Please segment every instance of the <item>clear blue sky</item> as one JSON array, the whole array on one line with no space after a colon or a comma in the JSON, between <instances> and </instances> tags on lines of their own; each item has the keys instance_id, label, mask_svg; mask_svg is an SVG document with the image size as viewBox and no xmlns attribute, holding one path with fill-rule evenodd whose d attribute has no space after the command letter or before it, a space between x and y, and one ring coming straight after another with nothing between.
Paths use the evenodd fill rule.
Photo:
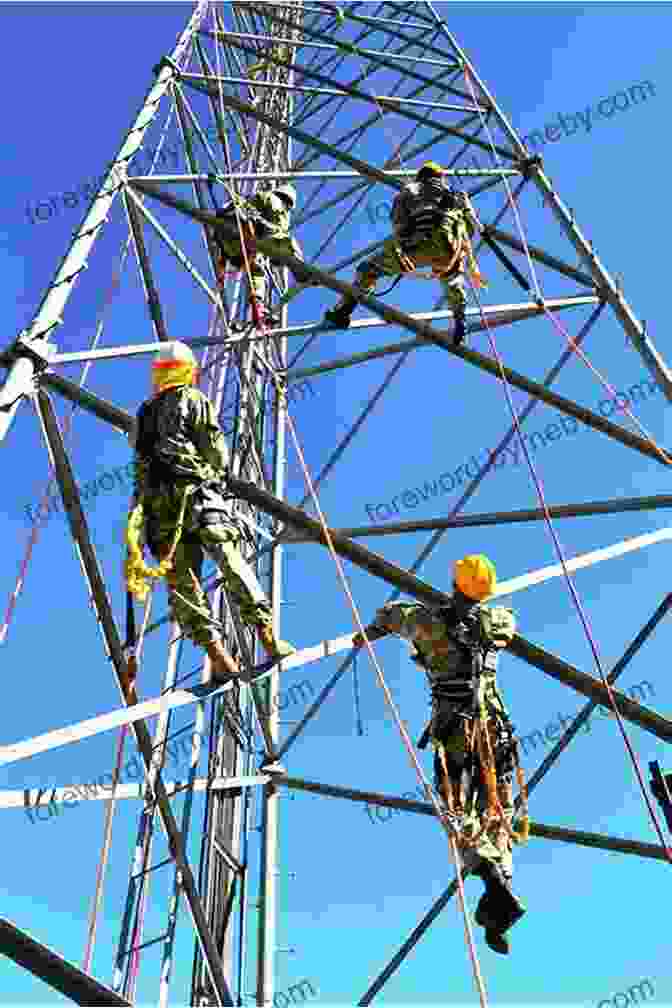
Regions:
<instances>
[{"instance_id":1,"label":"clear blue sky","mask_svg":"<svg viewBox=\"0 0 672 1008\"><path fill-rule=\"evenodd\" d=\"M654 86L647 100L544 145L545 168L610 271L622 277L626 296L666 358L672 359L667 314L670 202L657 166L667 164L670 14L667 5L440 5L448 23L515 126L526 136L646 80ZM29 321L81 217L82 205L32 224L36 205L99 177L136 113L160 57L170 52L190 12L188 5L10 5L3 9L5 52L0 75L6 95L3 243L5 345ZM277 990L309 978L324 1004L353 1004L453 877L443 834L429 819L407 815L372 824L364 807L315 795L282 796L279 946L297 950L277 956ZM503 960L477 941L491 1004L598 1004L649 978L658 1004L670 1001L668 866L534 839L517 853L515 884L530 911L512 934L513 954ZM367 509L431 482L499 440L511 421L501 385L436 348L415 352L321 493L323 506L333 527L368 523ZM119 702L65 523L57 516L42 533L3 653L4 697L1 744L114 709ZM91 802L32 826L22 811L3 811L2 913L73 961L81 961L102 835L103 804ZM411 792L418 786L367 659L358 661L364 736L357 735L349 675L286 760L292 775L394 793ZM614 720L597 716L533 796L531 816L539 821L657 842ZM584 429L533 453L550 504L668 492L660 465ZM575 580L609 670L670 588L668 543L579 573ZM472 1004L476 1001L457 906L451 903L376 1001L392 1004ZM47 476L47 457L32 410L24 404L5 442L0 616L14 584L28 531L26 512ZM287 549L284 634L304 646L348 631L353 624L327 555L311 545ZM393 363L389 358L313 380L315 396L292 409L311 469L315 474ZM543 524L458 531L446 536L419 576L448 591L452 560L469 551L489 553L503 580L556 561ZM594 675L590 652L564 584L559 580L514 596L521 634ZM512 657L502 658L500 680L514 720L523 735L579 710L583 698ZM0 773L0 788L21 788L89 781L112 769L117 737L109 734L8 768ZM58 344L69 351L89 345L123 233L119 206L65 315ZM121 806L93 972L109 982L136 828L135 805ZM496 330L497 345L510 367L541 377L565 348L559 333L544 320ZM666 525L666 513L558 521L556 528L569 557ZM126 512L127 489L100 494L88 513L118 618L123 615L119 529ZM585 344L591 359L620 391L646 379L646 369L607 310ZM72 457L82 484L130 460L125 439L86 415L77 418ZM376 647L396 700L414 738L425 727L426 685L401 642ZM650 705L669 711L669 625L664 623L621 678L624 689L646 680ZM480 512L538 506L527 467L508 463L487 479L468 509ZM146 362L95 366L88 386L132 412L149 388ZM111 314L106 340L115 345L152 339L132 268ZM0 969L2 1004L58 1004L64 1000L3 959ZM323 334L303 360L310 364L406 334L368 330ZM188 339L204 332L204 316L187 284L170 290L170 335ZM607 394L579 361L569 363L555 388L594 409ZM637 401L635 412L660 445L672 441L666 400L659 390ZM370 217L363 211L320 260L327 267L373 239ZM389 595L386 585L351 567L346 568L365 620ZM536 198L525 203L530 234L575 261ZM427 539L421 535L369 541L371 548L408 566ZM408 310L434 307L434 287L407 281L386 299ZM403 518L444 516L457 503L456 491L407 506ZM157 694L165 636L150 644L141 687L146 696ZM486 255L481 267L492 283L483 300L522 299ZM666 756L661 742L628 726L641 765ZM296 320L310 321L335 297L316 290L296 302ZM190 928L182 921L175 970L186 986L191 970ZM393 142L380 132L355 153L381 165ZM305 670L316 690L337 666L331 659ZM559 417L541 405L525 429L542 431ZM313 221L299 235L311 256L321 240ZM149 916L148 938L164 929L159 903ZM560 281L541 273L548 297L566 293ZM297 469L291 468L290 501L304 496ZM587 315L582 310L562 319L573 334ZM523 759L529 773L546 750L539 748ZM481 885L470 880L466 889L473 910ZM138 998L150 1002L157 988L149 979ZM472 345L489 353L484 334Z\"/></svg>"}]
</instances>

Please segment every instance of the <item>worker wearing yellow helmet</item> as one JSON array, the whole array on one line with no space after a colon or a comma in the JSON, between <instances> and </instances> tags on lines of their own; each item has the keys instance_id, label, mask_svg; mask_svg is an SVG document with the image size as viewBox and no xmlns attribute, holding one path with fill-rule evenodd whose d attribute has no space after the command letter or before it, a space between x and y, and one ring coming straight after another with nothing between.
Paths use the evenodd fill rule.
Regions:
<instances>
[{"instance_id":1,"label":"worker wearing yellow helmet","mask_svg":"<svg viewBox=\"0 0 672 1008\"><path fill-rule=\"evenodd\" d=\"M494 565L485 555L469 555L455 562L452 597L448 605L434 609L419 603L394 602L381 607L365 633L371 640L395 633L414 644L413 660L425 670L431 694L432 714L418 747L423 748L431 741L434 749L435 787L442 797L444 811L466 847L480 856L473 872L486 884L474 919L485 928L486 943L495 951L507 955L509 948L506 932L526 911L511 891L513 829L512 775L518 759L512 726L498 688L496 676L499 652L509 644L515 633L515 619L510 609L483 605L496 591L497 579ZM363 637L357 633L352 643L361 648Z\"/></svg>"},{"instance_id":2,"label":"worker wearing yellow helmet","mask_svg":"<svg viewBox=\"0 0 672 1008\"><path fill-rule=\"evenodd\" d=\"M255 574L240 552L243 530L232 509L233 502L226 490L229 460L225 439L210 401L196 386L198 368L191 348L179 341L161 343L152 366L153 396L139 408L135 446L135 480L133 504L127 528L128 558L126 568L128 589L142 601L148 592L147 577L165 576L172 613L184 634L207 652L211 662L211 679L222 682L241 673L237 663L223 646L220 631L200 582L204 553L208 554L219 568L228 597L237 605L243 622L257 630L261 644L272 659L287 657L295 649L275 637L271 608ZM156 569L146 568L142 555L143 538L160 564Z\"/></svg>"},{"instance_id":3,"label":"worker wearing yellow helmet","mask_svg":"<svg viewBox=\"0 0 672 1008\"><path fill-rule=\"evenodd\" d=\"M353 287L365 294L374 293L378 279L382 276L397 276L412 272L419 266L431 265L435 276L440 280L446 298L455 318L454 342L457 346L464 340L466 299L464 292L464 264L470 252L469 239L476 229L477 217L466 192L453 190L444 184L442 167L434 161L427 161L417 171L415 180L402 188L395 198L392 209L394 235L386 240L380 253L359 265ZM347 294L325 316L325 322L334 327L348 327L357 300Z\"/></svg>"}]
</instances>

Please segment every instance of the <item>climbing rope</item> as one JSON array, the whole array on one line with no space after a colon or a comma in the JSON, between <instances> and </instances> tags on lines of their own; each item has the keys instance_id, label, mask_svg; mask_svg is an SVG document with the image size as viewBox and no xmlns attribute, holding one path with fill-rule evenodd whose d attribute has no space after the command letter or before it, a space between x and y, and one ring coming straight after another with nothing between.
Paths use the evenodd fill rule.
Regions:
<instances>
[{"instance_id":1,"label":"climbing rope","mask_svg":"<svg viewBox=\"0 0 672 1008\"><path fill-rule=\"evenodd\" d=\"M107 869L111 847L113 819L117 801L116 794L121 772L125 743L129 725L123 725L120 731L117 746L117 752L112 784L112 793L106 804L106 810L104 830L104 839L97 871L95 892L89 920L86 948L82 966L84 972L90 974L92 964L98 920L102 905L105 877Z\"/></svg>"},{"instance_id":2,"label":"climbing rope","mask_svg":"<svg viewBox=\"0 0 672 1008\"><path fill-rule=\"evenodd\" d=\"M466 905L460 856L454 831L438 802L436 796L427 779L415 752L413 744L401 719L382 671L367 635L358 609L337 553L303 454L293 421L288 411L285 392L277 376L272 374L279 402L282 404L284 414L303 474L307 486L342 588L359 632L362 637L376 672L384 696L408 753L410 761L427 796L433 806L438 819L446 833L456 873L459 900L464 922L465 934L475 982L482 1008L487 1008L487 997ZM247 257L243 255L249 288L252 292L250 265ZM263 320L259 319L259 327L263 335L267 335Z\"/></svg>"},{"instance_id":3,"label":"climbing rope","mask_svg":"<svg viewBox=\"0 0 672 1008\"><path fill-rule=\"evenodd\" d=\"M276 375L272 375L278 399L282 406L307 487L313 502L330 553L334 562L338 577L357 627L362 637L374 667L387 704L396 723L411 763L426 794L433 806L438 819L446 833L456 873L459 900L464 922L465 934L475 982L482 1008L487 1008L487 997L466 905L461 862L454 831L448 822L426 777L414 749L413 744L401 719L382 671L367 635L339 557L334 548L332 539L307 467L292 418L287 410L286 395ZM242 254L251 298L253 318L262 335L266 335L265 325L258 310L256 297L253 290L250 264L247 256L237 208L236 215L241 243Z\"/></svg>"},{"instance_id":4,"label":"climbing rope","mask_svg":"<svg viewBox=\"0 0 672 1008\"><path fill-rule=\"evenodd\" d=\"M329 530L323 515L300 445L292 419L287 410L286 396L276 376L273 376L278 397L283 404L288 425L304 477L319 520L340 581L357 626L362 636L377 674L380 685L398 728L412 764L427 795L433 805L439 820L446 832L456 872L459 900L464 920L465 934L481 1005L486 1008L486 993L467 912L464 892L460 857L453 829L449 825L427 780L414 750L413 745L396 708L384 675L369 641L338 556L334 549ZM267 335L263 323L255 310L256 302L252 288L250 267L243 240L242 230L238 221L243 257L253 304L253 316L263 335Z\"/></svg>"},{"instance_id":5,"label":"climbing rope","mask_svg":"<svg viewBox=\"0 0 672 1008\"><path fill-rule=\"evenodd\" d=\"M455 867L460 905L464 921L465 933L475 981L482 1008L487 1007L487 996L475 946L465 899L461 860L454 831L440 805L419 761L407 730L400 716L380 665L367 635L356 603L353 596L340 559L334 548L333 541L307 466L292 419L287 413L286 419L303 474L329 551L336 567L337 575L351 611L358 631L361 635L373 665L386 701L418 778L448 838L449 846ZM276 388L281 401L285 400L284 390L276 378Z\"/></svg>"},{"instance_id":6,"label":"climbing rope","mask_svg":"<svg viewBox=\"0 0 672 1008\"><path fill-rule=\"evenodd\" d=\"M508 178L502 174L502 182L505 188L508 203L515 220L528 264L537 298L551 324L564 338L574 353L578 355L583 362L617 403L617 408L626 414L640 431L644 439L648 441L666 464L672 465L672 459L657 443L653 437L628 407L620 404L618 394L598 369L594 366L585 353L577 344L562 324L548 308L540 287L536 270L529 249L529 244L516 202L512 195ZM488 138L494 163L499 169L503 168L503 163L496 150L492 133L480 106L478 106L478 113ZM476 104L477 101L469 69L465 68L465 79Z\"/></svg>"},{"instance_id":7,"label":"climbing rope","mask_svg":"<svg viewBox=\"0 0 672 1008\"><path fill-rule=\"evenodd\" d=\"M514 406L502 359L478 293L472 285L472 294L477 303L485 330L500 373L500 378L516 432L533 481L555 551L562 568L569 592L577 612L601 680L605 688L636 777L655 830L669 862L672 863L672 849L668 848L655 811L649 797L638 760L626 731L621 715L616 705L612 689L604 670L597 643L589 620L567 567L567 562L550 514L542 484L534 465L520 428L519 419ZM541 298L525 235L506 177L502 177L525 249L537 290ZM488 136L494 161L498 164L498 157L490 130L481 112L479 111L483 125ZM476 104L476 97L468 70L465 68L465 77Z\"/></svg>"}]
</instances>

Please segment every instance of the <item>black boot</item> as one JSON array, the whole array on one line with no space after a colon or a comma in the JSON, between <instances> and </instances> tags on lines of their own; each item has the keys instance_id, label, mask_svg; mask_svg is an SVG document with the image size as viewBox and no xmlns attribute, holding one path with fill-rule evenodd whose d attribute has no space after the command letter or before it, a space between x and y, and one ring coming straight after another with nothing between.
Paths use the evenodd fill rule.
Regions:
<instances>
[{"instance_id":1,"label":"black boot","mask_svg":"<svg viewBox=\"0 0 672 1008\"><path fill-rule=\"evenodd\" d=\"M325 313L324 318L325 323L336 328L348 328L350 323L352 313L356 303L346 303L339 306L338 305Z\"/></svg>"},{"instance_id":2,"label":"black boot","mask_svg":"<svg viewBox=\"0 0 672 1008\"><path fill-rule=\"evenodd\" d=\"M486 943L492 950L504 955L508 955L510 948L509 943L505 936L504 932L499 930L498 922L491 901L488 897L488 893L483 893L479 901L475 914L475 922L485 929L485 937Z\"/></svg>"},{"instance_id":3,"label":"black boot","mask_svg":"<svg viewBox=\"0 0 672 1008\"><path fill-rule=\"evenodd\" d=\"M500 866L492 862L483 860L475 873L481 877L485 884L485 892L479 902L475 917L477 923L485 928L487 944L494 950L507 955L509 947L504 935L526 912L524 907L511 891L509 879L504 875Z\"/></svg>"}]
</instances>

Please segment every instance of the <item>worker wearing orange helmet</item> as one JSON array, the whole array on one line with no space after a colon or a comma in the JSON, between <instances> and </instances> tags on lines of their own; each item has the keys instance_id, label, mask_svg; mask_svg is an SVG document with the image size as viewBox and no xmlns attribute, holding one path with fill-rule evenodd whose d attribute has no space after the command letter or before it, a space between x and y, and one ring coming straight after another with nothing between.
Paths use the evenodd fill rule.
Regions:
<instances>
[{"instance_id":1,"label":"worker wearing orange helmet","mask_svg":"<svg viewBox=\"0 0 672 1008\"><path fill-rule=\"evenodd\" d=\"M414 644L413 660L425 670L431 691L432 717L418 746L423 749L430 740L434 748L435 785L444 800L444 808L465 845L481 857L473 872L485 882L485 891L476 910L476 921L484 927L487 945L503 955L510 951L505 933L526 912L511 890L513 821L512 776L517 759L513 729L497 685L496 675L499 651L509 644L515 633L515 619L510 609L486 606L482 603L496 591L496 569L484 555L468 555L454 565L454 591L449 604L433 610L420 603L390 603L381 608L365 633L373 640L393 632ZM360 648L364 639L358 633L353 642Z\"/></svg>"},{"instance_id":2,"label":"worker wearing orange helmet","mask_svg":"<svg viewBox=\"0 0 672 1008\"><path fill-rule=\"evenodd\" d=\"M415 180L403 187L396 197L392 206L393 236L386 240L379 254L358 265L354 288L363 293L373 293L380 276L397 276L414 271L418 266L431 265L435 276L439 279L455 319L454 342L457 346L464 340L466 299L464 292L464 270L466 258L471 253L469 239L476 229L477 217L467 194L447 187L443 180L443 169L435 161L427 161L418 171ZM347 327L357 301L347 294L325 316L325 322L334 327Z\"/></svg>"}]
</instances>

